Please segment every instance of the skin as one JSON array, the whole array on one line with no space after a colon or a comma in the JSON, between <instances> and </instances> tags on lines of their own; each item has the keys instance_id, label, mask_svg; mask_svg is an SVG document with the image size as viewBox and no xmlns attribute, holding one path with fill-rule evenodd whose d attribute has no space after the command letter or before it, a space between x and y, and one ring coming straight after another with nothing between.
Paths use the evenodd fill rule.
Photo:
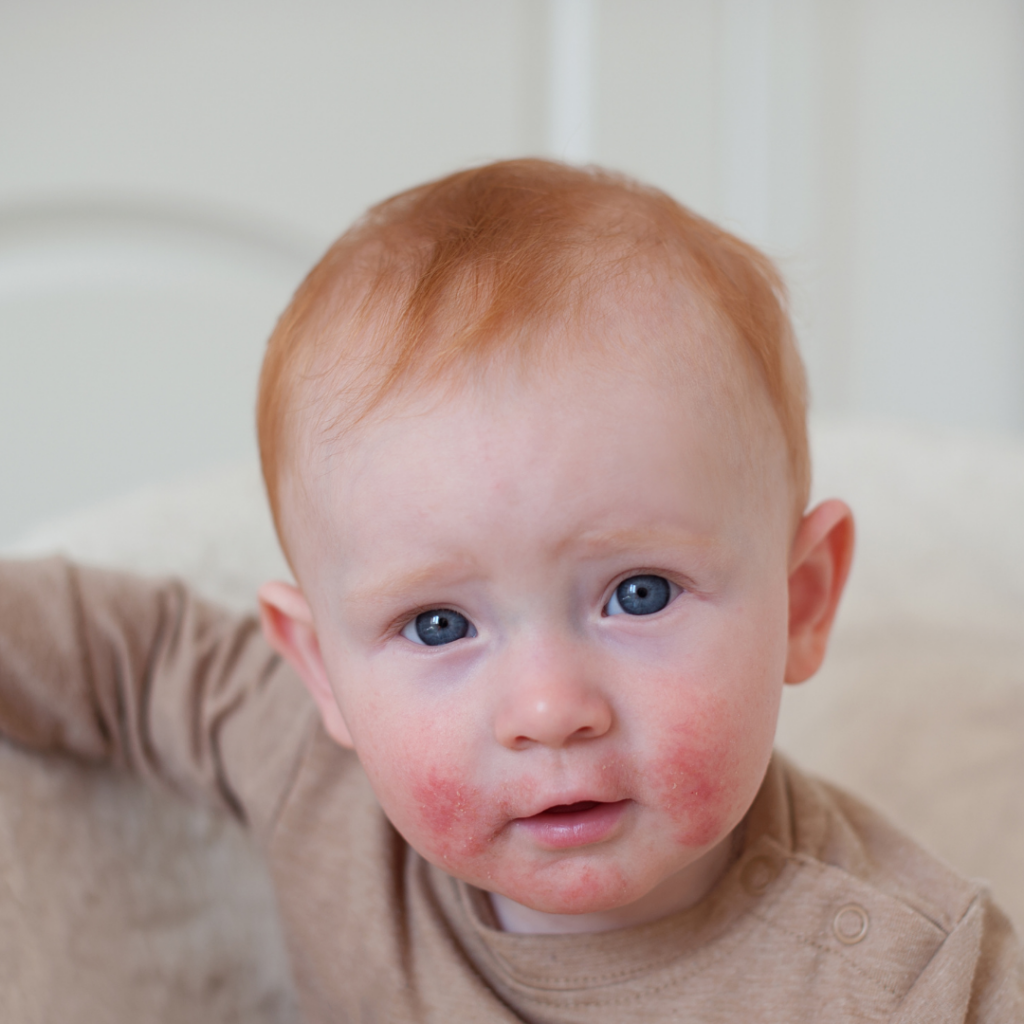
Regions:
<instances>
[{"instance_id":1,"label":"skin","mask_svg":"<svg viewBox=\"0 0 1024 1024\"><path fill-rule=\"evenodd\" d=\"M781 436L756 381L725 395L708 380L707 339L693 326L687 342L695 357L658 369L616 359L603 347L536 378L511 375L419 398L361 425L343 447L317 450L294 493L292 557L301 589L275 581L260 589L262 622L267 638L300 672L334 740L356 750L385 813L409 843L432 863L488 893L503 928L527 932L593 931L640 923L692 905L709 891L729 861L733 833L755 798L770 757L782 686L811 676L820 663L853 550L852 517L842 502L828 501L794 523ZM653 615L608 614L617 584L640 573L661 575L673 585L669 605ZM472 623L475 634L438 648L415 644L407 628L420 611L454 608ZM667 322L620 306L595 328L607 340L627 332L668 330ZM561 815L548 810L582 802L583 810ZM739 421L761 428L736 431Z\"/></svg>"}]
</instances>

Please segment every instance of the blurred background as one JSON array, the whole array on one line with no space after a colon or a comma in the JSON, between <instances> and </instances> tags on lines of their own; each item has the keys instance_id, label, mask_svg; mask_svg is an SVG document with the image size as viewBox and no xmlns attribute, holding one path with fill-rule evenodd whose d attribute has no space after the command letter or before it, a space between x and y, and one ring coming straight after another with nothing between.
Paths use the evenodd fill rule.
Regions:
<instances>
[{"instance_id":1,"label":"blurred background","mask_svg":"<svg viewBox=\"0 0 1024 1024\"><path fill-rule=\"evenodd\" d=\"M767 249L789 280L817 414L870 416L984 432L1024 434L1024 3L1017 0L299 0L8 0L0 6L0 545L42 520L138 486L220 468L255 454L252 403L264 341L295 285L326 246L365 206L403 188L472 163L529 153L602 164L638 175Z\"/></svg>"}]
</instances>

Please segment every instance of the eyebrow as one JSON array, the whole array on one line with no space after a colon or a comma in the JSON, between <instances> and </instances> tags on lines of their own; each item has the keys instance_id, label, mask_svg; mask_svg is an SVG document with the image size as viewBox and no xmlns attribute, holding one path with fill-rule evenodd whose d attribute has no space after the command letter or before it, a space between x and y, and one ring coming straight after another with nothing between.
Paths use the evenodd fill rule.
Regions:
<instances>
[{"instance_id":1,"label":"eyebrow","mask_svg":"<svg viewBox=\"0 0 1024 1024\"><path fill-rule=\"evenodd\" d=\"M442 559L411 569L399 569L376 576L373 580L356 588L349 599L364 601L368 600L383 603L402 599L410 592L425 584L436 586L455 586L467 580L476 570L472 563L462 559Z\"/></svg>"},{"instance_id":2,"label":"eyebrow","mask_svg":"<svg viewBox=\"0 0 1024 1024\"><path fill-rule=\"evenodd\" d=\"M707 536L690 530L668 528L634 529L588 531L567 540L560 547L576 547L599 554L624 550L673 548L680 547L695 547L711 549L719 546L719 542Z\"/></svg>"},{"instance_id":3,"label":"eyebrow","mask_svg":"<svg viewBox=\"0 0 1024 1024\"><path fill-rule=\"evenodd\" d=\"M369 601L377 603L387 603L406 599L409 593L426 584L435 587L458 586L479 572L473 560L454 557L434 561L412 569L399 569L376 576L372 581L358 586L350 595L350 600ZM585 532L565 539L556 546L556 553L560 554L568 548L577 548L594 557L630 550L659 550L685 546L712 549L718 546L718 542L698 533L688 530L651 528L653 529L622 529Z\"/></svg>"}]
</instances>

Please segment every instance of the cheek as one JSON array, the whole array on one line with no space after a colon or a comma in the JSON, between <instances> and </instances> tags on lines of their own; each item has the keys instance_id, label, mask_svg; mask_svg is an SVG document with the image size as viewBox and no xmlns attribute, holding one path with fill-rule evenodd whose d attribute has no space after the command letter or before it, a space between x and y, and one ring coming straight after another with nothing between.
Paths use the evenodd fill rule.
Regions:
<instances>
[{"instance_id":1,"label":"cheek","mask_svg":"<svg viewBox=\"0 0 1024 1024\"><path fill-rule=\"evenodd\" d=\"M744 615L744 629L720 629L696 658L688 664L682 677L666 675L656 689L658 701L647 708L663 723L652 746L655 754L646 767L653 798L674 824L673 839L690 849L708 847L728 834L753 802L770 758L782 687L782 671L785 655L784 626L774 605L766 602L767 610L759 617Z\"/></svg>"},{"instance_id":2,"label":"cheek","mask_svg":"<svg viewBox=\"0 0 1024 1024\"><path fill-rule=\"evenodd\" d=\"M490 834L482 809L484 805L484 796L480 788L467 782L465 773L451 773L451 765L446 765L445 769L436 766L425 767L407 780L407 801L411 830L416 836L407 836L420 851L432 859L447 863L469 857L477 857L486 850Z\"/></svg>"},{"instance_id":3,"label":"cheek","mask_svg":"<svg viewBox=\"0 0 1024 1024\"><path fill-rule=\"evenodd\" d=\"M467 733L466 725L452 708L432 709L412 704L405 715L395 715L394 703L365 698L355 706L346 709L359 759L388 818L411 845L430 860L441 864L477 855L486 844L489 829L481 809L487 804L481 787L468 781L479 777L472 752L459 742ZM371 680L384 693L393 689L389 680Z\"/></svg>"},{"instance_id":4,"label":"cheek","mask_svg":"<svg viewBox=\"0 0 1024 1024\"><path fill-rule=\"evenodd\" d=\"M734 809L737 795L735 781L730 770L729 750L722 745L695 747L688 736L652 763L651 776L658 802L676 825L675 839L685 847L700 848L714 843L723 833Z\"/></svg>"},{"instance_id":5,"label":"cheek","mask_svg":"<svg viewBox=\"0 0 1024 1024\"><path fill-rule=\"evenodd\" d=\"M438 741L425 748L409 743L394 746L386 755L384 775L376 776L368 764L367 769L382 806L397 829L420 854L451 872L485 869L485 864L501 845L500 832L511 814L508 793L502 783L486 784L481 762L472 749L460 749L452 738L446 743L443 734ZM525 781L519 780L518 791L522 792Z\"/></svg>"},{"instance_id":6,"label":"cheek","mask_svg":"<svg viewBox=\"0 0 1024 1024\"><path fill-rule=\"evenodd\" d=\"M649 766L649 776L656 801L675 825L675 840L688 848L702 848L713 844L725 836L744 814L758 789L770 756L772 729L766 728L763 714L738 709L719 698L707 698L696 712L689 715L686 722L671 729L658 748L658 753Z\"/></svg>"}]
</instances>

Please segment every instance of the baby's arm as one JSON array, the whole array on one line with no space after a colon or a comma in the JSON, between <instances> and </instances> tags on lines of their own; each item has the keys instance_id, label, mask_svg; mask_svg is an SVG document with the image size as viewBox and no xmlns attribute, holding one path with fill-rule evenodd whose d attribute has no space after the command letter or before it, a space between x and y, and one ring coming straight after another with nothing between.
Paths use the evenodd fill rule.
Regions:
<instances>
[{"instance_id":1,"label":"baby's arm","mask_svg":"<svg viewBox=\"0 0 1024 1024\"><path fill-rule=\"evenodd\" d=\"M218 805L259 829L269 825L291 777L314 719L313 709L290 669L264 643L255 618L235 616L195 598L181 582L148 580L71 565L57 558L39 562L0 562L0 734L27 747L127 766L147 778L162 780L183 793Z\"/></svg>"}]
</instances>

